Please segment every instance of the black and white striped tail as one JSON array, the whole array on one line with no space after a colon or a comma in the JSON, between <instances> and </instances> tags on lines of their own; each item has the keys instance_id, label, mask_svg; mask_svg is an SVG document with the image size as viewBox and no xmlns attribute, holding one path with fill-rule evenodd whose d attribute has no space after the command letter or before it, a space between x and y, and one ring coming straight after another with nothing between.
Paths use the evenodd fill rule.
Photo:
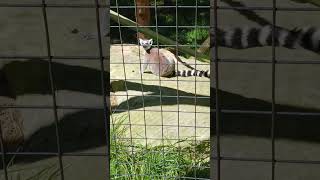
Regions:
<instances>
[{"instance_id":1,"label":"black and white striped tail","mask_svg":"<svg viewBox=\"0 0 320 180\"><path fill-rule=\"evenodd\" d=\"M315 52L320 53L320 29L315 27L306 27L299 29L300 28L295 28L294 31L298 33L299 37L299 43L303 48L311 50Z\"/></svg>"},{"instance_id":2,"label":"black and white striped tail","mask_svg":"<svg viewBox=\"0 0 320 180\"><path fill-rule=\"evenodd\" d=\"M210 73L207 69L207 71L194 70L195 69L191 70L179 70L176 72L176 76L188 77L190 76L205 77L210 78Z\"/></svg>"},{"instance_id":3,"label":"black and white striped tail","mask_svg":"<svg viewBox=\"0 0 320 180\"><path fill-rule=\"evenodd\" d=\"M254 47L268 46L272 46L272 26L268 25L269 26L258 27L239 27L224 29L218 29L217 38L211 41L211 48L217 42L218 46L227 47L237 49L244 49ZM274 32L274 45L284 47L291 49L297 48L299 46L312 51L320 53L320 29L314 27L296 28L292 30L288 30L280 27L275 27Z\"/></svg>"}]
</instances>

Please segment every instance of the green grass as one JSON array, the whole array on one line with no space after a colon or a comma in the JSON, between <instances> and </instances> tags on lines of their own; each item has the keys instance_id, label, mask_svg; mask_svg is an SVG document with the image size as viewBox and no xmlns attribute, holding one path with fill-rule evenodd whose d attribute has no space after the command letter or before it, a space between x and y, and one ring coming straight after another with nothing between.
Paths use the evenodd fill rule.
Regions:
<instances>
[{"instance_id":1,"label":"green grass","mask_svg":"<svg viewBox=\"0 0 320 180\"><path fill-rule=\"evenodd\" d=\"M147 146L140 144L131 144L131 140L119 140L119 138L125 137L128 130L127 126L123 125L127 120L127 116L121 116L116 119L111 127L111 166L111 179L139 180L172 179L177 179L180 177L188 177L209 178L209 168L203 168L209 166L209 142L206 141L194 143L187 139L177 142L173 142L165 139L162 145ZM54 180L59 179L59 167L57 163L52 164L23 168L10 168L8 172L9 176L9 180Z\"/></svg>"},{"instance_id":2,"label":"green grass","mask_svg":"<svg viewBox=\"0 0 320 180\"><path fill-rule=\"evenodd\" d=\"M208 166L209 148L209 142L200 142L196 144L190 143L191 141L184 140L174 143L164 140L166 142L161 145L152 146L150 145L146 146L141 144L135 144L131 145L131 141L125 140L119 140L119 138L123 138L128 130L125 126L121 125L126 121L126 116L124 116L115 119L116 123L112 125L111 136L111 174L112 179L144 180L159 179L175 179L179 177L196 177L209 178L209 168L203 168L203 166Z\"/></svg>"}]
</instances>

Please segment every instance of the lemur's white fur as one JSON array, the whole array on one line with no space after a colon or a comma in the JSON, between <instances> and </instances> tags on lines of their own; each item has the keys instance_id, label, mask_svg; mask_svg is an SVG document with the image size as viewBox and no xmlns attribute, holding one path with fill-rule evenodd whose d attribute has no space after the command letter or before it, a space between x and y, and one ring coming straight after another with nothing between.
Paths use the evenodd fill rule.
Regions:
<instances>
[{"instance_id":1,"label":"lemur's white fur","mask_svg":"<svg viewBox=\"0 0 320 180\"><path fill-rule=\"evenodd\" d=\"M146 69L149 66L152 72L155 74L162 76L167 76L171 74L175 71L175 63L177 63L176 57L169 51L164 49L152 48L153 41L152 39L146 40L139 39L140 44L145 50L144 58L141 70L142 74ZM147 52L149 51L150 53Z\"/></svg>"},{"instance_id":2,"label":"lemur's white fur","mask_svg":"<svg viewBox=\"0 0 320 180\"><path fill-rule=\"evenodd\" d=\"M139 42L142 47L146 50L150 49L151 48L153 43L153 39L145 40L139 38Z\"/></svg>"},{"instance_id":3,"label":"lemur's white fur","mask_svg":"<svg viewBox=\"0 0 320 180\"><path fill-rule=\"evenodd\" d=\"M165 77L173 75L180 76L196 76L203 77L201 76L209 77L209 72L200 71L196 70L192 67L186 63L184 62L178 57L168 50L161 48L152 48L153 41L152 39L146 40L139 39L139 42L141 46L145 49L145 53L140 72L143 73L149 65L149 68L153 74ZM178 64L178 61L182 63L185 66L191 69L193 70L177 70L175 64Z\"/></svg>"}]
</instances>

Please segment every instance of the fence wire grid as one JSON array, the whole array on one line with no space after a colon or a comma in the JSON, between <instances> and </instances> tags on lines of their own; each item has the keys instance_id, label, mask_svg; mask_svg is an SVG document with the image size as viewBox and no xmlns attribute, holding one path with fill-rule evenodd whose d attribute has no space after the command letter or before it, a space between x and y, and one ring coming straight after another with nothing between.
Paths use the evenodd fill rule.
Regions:
<instances>
[{"instance_id":1,"label":"fence wire grid","mask_svg":"<svg viewBox=\"0 0 320 180\"><path fill-rule=\"evenodd\" d=\"M0 108L1 130L1 166L2 170L0 178L5 180L14 179L109 179L109 113L108 109L109 95L109 31L108 24L109 1L80 1L76 4L60 1L41 0L23 3L16 1L1 1L0 6L2 16L1 23L6 29L1 30L3 34L1 48L0 73L1 85Z\"/></svg>"},{"instance_id":2,"label":"fence wire grid","mask_svg":"<svg viewBox=\"0 0 320 180\"><path fill-rule=\"evenodd\" d=\"M0 64L0 100L2 172L0 177L5 180L25 178L88 179L213 179L217 180L240 179L283 179L298 180L301 176L305 179L318 179L320 160L318 155L320 134L318 130L320 110L317 77L319 73L319 54L310 51L309 45L295 48L279 47L280 42L278 28L289 29L320 26L316 19L320 14L320 4L314 1L289 0L285 1L265 0L260 2L227 0L216 1L212 0L181 1L150 0L150 5L139 6L136 1L114 0L110 1L80 1L76 4L54 0L24 3L0 2L5 17L0 20L6 25L5 19L40 18L29 21L13 23L14 33L1 37L7 44L1 45ZM139 44L138 33L146 34L153 30L153 47L168 49L197 70L210 70L211 78L195 77L180 77L164 78L148 73L140 74L144 50ZM229 25L237 27L249 25L256 27L270 25L269 45L250 48L230 48L228 43L221 43L218 38L223 27ZM150 9L150 25L126 24L124 18L138 22L136 15L140 9ZM319 47L319 30L313 28L308 37L316 38ZM166 44L163 37L169 38L175 42ZM17 27L26 27L24 33L18 32ZM206 38L210 38L211 46L204 44ZM207 48L208 52L198 52L200 47ZM239 33L239 29L235 29L229 36ZM20 41L24 42L23 47L15 44ZM177 69L184 67L178 62Z\"/></svg>"},{"instance_id":3,"label":"fence wire grid","mask_svg":"<svg viewBox=\"0 0 320 180\"><path fill-rule=\"evenodd\" d=\"M204 22L198 23L198 16L205 17L201 13L209 17L209 1L205 2L190 1L188 7L184 2L172 1L150 1L150 5L137 5L137 1L111 1L110 9L119 15L111 21L111 50L110 63L111 69L119 69L111 72L111 80L116 87L116 82L123 81L123 93L115 92L114 96L127 103L114 109L112 113L126 114L128 119L121 125L127 127L129 133L124 137L114 136L115 153L113 157L116 165L111 173L112 178L135 179L209 179L209 128L210 109L209 80L205 78L195 77L188 78L180 77L165 78L146 73L140 74L140 69L144 62L144 49L139 44L139 40L136 35L140 33L145 35L144 39L153 39L153 47L160 48L169 48L175 56L181 56L181 52L172 49L192 48L191 54L194 58L186 60L188 64L196 69L210 70L209 63L200 63L197 50L201 44L197 39L199 29L205 32L205 36L200 39L209 38L209 19ZM150 25L132 25L122 24L122 16L129 18L134 22L138 22L137 13L144 10L150 10ZM182 43L179 34L187 34L195 33L187 45ZM131 161L125 161L121 151L129 151L126 155L132 155ZM143 33L146 28L155 32L153 37ZM182 13L187 15L182 25L178 24ZM162 42L163 35L175 42L173 43ZM135 169L137 171L123 171L122 166ZM117 144L124 144L130 149L117 148ZM177 69L184 68L182 64L176 63ZM164 21L166 15L172 20ZM113 124L117 124L117 118L112 120Z\"/></svg>"}]
</instances>

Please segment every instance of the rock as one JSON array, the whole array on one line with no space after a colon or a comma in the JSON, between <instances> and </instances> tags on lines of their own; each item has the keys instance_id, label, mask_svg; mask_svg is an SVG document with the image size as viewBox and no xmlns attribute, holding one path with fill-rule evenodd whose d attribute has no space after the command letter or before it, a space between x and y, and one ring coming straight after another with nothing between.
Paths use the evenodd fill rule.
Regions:
<instances>
[{"instance_id":1,"label":"rock","mask_svg":"<svg viewBox=\"0 0 320 180\"><path fill-rule=\"evenodd\" d=\"M176 139L193 138L197 135L197 140L201 140L208 139L209 135L210 113L210 84L209 79L197 77L178 77L169 78L156 76L150 73L145 73L141 76L139 71L141 59L143 58L143 49L135 45L124 45L123 48L119 45L113 45L110 51L110 66L111 86L114 93L117 97L118 108L113 114L114 118L128 116L124 124L131 124L132 133L126 135L135 139L140 143L146 143L144 138L148 138L147 142L153 145L161 143L161 139ZM196 68L202 70L206 70L210 68L209 64L197 61L191 58L187 59L179 57L184 61L190 64L197 64ZM179 63L179 69L188 69ZM124 60L122 57L121 51L123 50Z\"/></svg>"}]
</instances>

